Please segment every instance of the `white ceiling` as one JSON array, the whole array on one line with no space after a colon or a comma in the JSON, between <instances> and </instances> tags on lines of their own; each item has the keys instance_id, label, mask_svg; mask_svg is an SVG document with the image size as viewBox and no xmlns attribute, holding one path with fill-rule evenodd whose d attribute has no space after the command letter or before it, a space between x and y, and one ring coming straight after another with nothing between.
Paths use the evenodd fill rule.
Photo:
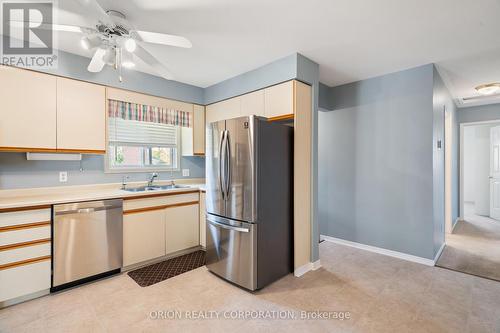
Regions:
<instances>
[{"instance_id":1,"label":"white ceiling","mask_svg":"<svg viewBox=\"0 0 500 333\"><path fill-rule=\"evenodd\" d=\"M147 49L170 68L178 81L205 87L237 75L293 53L298 52L320 64L320 81L328 85L335 86L429 63L437 63L455 97L464 97L474 94L473 87L481 82L500 81L500 0L261 0L97 0L103 8L119 10L139 29L181 35L191 39L193 49L183 49L149 44ZM59 23L93 25L94 21L84 15L81 7L73 0L59 0ZM59 33L59 48L74 53L91 56L80 48L78 40L69 33ZM138 70L153 73L144 64Z\"/></svg>"}]
</instances>

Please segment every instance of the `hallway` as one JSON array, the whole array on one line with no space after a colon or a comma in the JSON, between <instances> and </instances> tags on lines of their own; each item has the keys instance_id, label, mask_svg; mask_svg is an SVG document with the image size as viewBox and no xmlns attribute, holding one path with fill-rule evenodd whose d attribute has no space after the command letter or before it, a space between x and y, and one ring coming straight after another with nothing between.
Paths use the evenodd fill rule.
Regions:
<instances>
[{"instance_id":1,"label":"hallway","mask_svg":"<svg viewBox=\"0 0 500 333\"><path fill-rule=\"evenodd\" d=\"M445 268L492 279L500 281L500 222L487 217L481 216L474 214L474 205L469 203L465 205L465 221L459 221L451 234L446 234L446 246L436 265Z\"/></svg>"}]
</instances>

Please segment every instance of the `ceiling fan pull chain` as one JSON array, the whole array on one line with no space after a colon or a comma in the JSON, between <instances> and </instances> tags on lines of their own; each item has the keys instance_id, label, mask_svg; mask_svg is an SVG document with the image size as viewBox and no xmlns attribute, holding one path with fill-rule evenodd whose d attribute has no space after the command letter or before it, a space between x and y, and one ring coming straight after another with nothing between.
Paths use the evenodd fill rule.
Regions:
<instances>
[{"instance_id":1,"label":"ceiling fan pull chain","mask_svg":"<svg viewBox=\"0 0 500 333\"><path fill-rule=\"evenodd\" d=\"M119 50L120 51L116 53L118 54L119 52L119 63L117 60L117 64L119 73L119 82L123 82L122 73L122 48L118 48Z\"/></svg>"}]
</instances>

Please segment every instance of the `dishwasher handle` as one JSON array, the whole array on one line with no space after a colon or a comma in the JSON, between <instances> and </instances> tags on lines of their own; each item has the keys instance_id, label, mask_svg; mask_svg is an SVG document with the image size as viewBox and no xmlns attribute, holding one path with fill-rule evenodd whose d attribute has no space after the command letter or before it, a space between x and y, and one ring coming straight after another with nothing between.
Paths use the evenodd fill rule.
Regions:
<instances>
[{"instance_id":1,"label":"dishwasher handle","mask_svg":"<svg viewBox=\"0 0 500 333\"><path fill-rule=\"evenodd\" d=\"M79 214L87 214L94 213L94 212L107 210L114 209L121 209L122 207L123 206L115 205L101 205L103 206L93 207L79 208L75 209L59 210L55 212L55 215Z\"/></svg>"},{"instance_id":2,"label":"dishwasher handle","mask_svg":"<svg viewBox=\"0 0 500 333\"><path fill-rule=\"evenodd\" d=\"M95 212L96 209L92 207L90 208L84 208L78 209L76 210L78 214L88 213L92 213Z\"/></svg>"}]
</instances>

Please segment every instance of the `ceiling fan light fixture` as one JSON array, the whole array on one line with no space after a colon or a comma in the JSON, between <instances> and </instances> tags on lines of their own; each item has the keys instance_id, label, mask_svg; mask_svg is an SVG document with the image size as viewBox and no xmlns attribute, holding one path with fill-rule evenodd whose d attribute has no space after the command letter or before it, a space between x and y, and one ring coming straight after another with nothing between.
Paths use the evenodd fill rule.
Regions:
<instances>
[{"instance_id":1,"label":"ceiling fan light fixture","mask_svg":"<svg viewBox=\"0 0 500 333\"><path fill-rule=\"evenodd\" d=\"M125 50L131 53L135 51L137 47L137 45L136 41L132 38L127 38L124 43L124 46Z\"/></svg>"},{"instance_id":2,"label":"ceiling fan light fixture","mask_svg":"<svg viewBox=\"0 0 500 333\"><path fill-rule=\"evenodd\" d=\"M495 83L483 84L476 87L475 88L475 89L479 94L484 95L486 96L495 94L500 93L500 83L496 82Z\"/></svg>"},{"instance_id":3,"label":"ceiling fan light fixture","mask_svg":"<svg viewBox=\"0 0 500 333\"><path fill-rule=\"evenodd\" d=\"M133 62L133 58L132 53L131 53L126 50L121 49L121 65L124 67L129 69L135 67L135 63Z\"/></svg>"},{"instance_id":4,"label":"ceiling fan light fixture","mask_svg":"<svg viewBox=\"0 0 500 333\"><path fill-rule=\"evenodd\" d=\"M102 42L100 37L96 35L92 35L90 36L84 36L81 40L81 44L84 49L89 50L90 50L101 45Z\"/></svg>"},{"instance_id":5,"label":"ceiling fan light fixture","mask_svg":"<svg viewBox=\"0 0 500 333\"><path fill-rule=\"evenodd\" d=\"M114 65L114 64L116 60L116 50L114 47L110 47L108 48L107 48L103 56L103 60L106 64L111 66Z\"/></svg>"}]
</instances>

